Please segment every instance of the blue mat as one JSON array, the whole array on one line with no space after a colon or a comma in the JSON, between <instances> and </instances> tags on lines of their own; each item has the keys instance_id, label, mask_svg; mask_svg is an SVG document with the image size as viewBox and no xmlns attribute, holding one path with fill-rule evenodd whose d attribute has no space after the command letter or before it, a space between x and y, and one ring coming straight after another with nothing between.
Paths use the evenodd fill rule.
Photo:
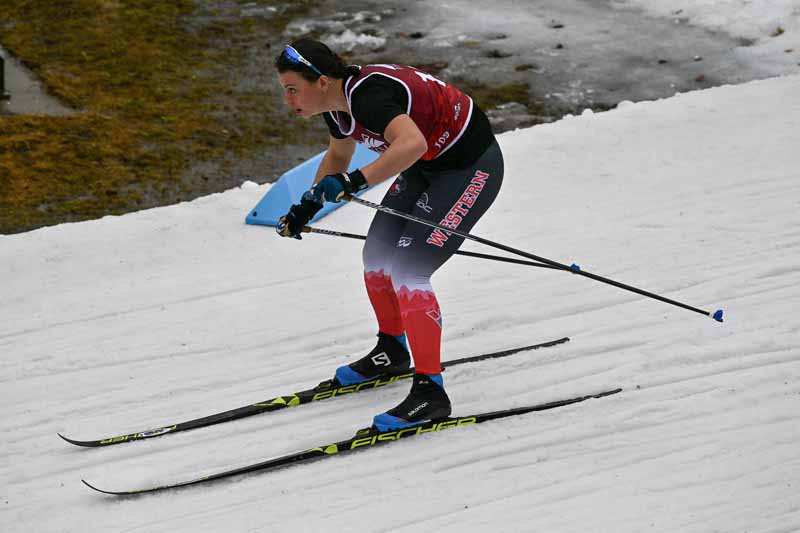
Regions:
<instances>
[{"instance_id":1,"label":"blue mat","mask_svg":"<svg viewBox=\"0 0 800 533\"><path fill-rule=\"evenodd\" d=\"M248 214L245 221L248 224L276 226L280 217L286 214L291 205L299 202L302 195L311 187L314 177L325 152L322 152L285 173L272 185L264 196ZM362 167L377 159L378 154L358 143L349 168L353 169ZM328 201L311 222L318 221L332 211L347 204L347 202L332 203Z\"/></svg>"}]
</instances>

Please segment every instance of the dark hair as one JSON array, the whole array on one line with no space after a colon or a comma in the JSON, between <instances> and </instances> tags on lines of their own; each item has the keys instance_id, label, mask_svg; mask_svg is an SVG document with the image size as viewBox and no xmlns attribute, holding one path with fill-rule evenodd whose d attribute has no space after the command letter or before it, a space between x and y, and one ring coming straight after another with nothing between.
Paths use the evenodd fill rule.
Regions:
<instances>
[{"instance_id":1,"label":"dark hair","mask_svg":"<svg viewBox=\"0 0 800 533\"><path fill-rule=\"evenodd\" d=\"M332 78L341 79L357 74L360 69L356 66L348 65L324 43L308 38L304 38L291 43L291 46L325 75ZM292 63L286 58L282 51L275 61L275 65L279 73L290 71L298 72L306 81L315 82L319 77L314 71L302 63L298 64Z\"/></svg>"}]
</instances>

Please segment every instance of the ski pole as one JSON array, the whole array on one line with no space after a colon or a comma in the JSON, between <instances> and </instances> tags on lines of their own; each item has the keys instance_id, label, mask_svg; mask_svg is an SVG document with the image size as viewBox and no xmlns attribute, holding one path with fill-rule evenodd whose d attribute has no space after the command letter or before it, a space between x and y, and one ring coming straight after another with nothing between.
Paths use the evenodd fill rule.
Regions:
<instances>
[{"instance_id":1,"label":"ski pole","mask_svg":"<svg viewBox=\"0 0 800 533\"><path fill-rule=\"evenodd\" d=\"M560 270L559 268L554 266L540 263L479 253L458 250L454 254L477 258L537 267ZM366 236L318 228L307 226L303 226L302 233L312 233L362 240L366 240Z\"/></svg>"},{"instance_id":2,"label":"ski pole","mask_svg":"<svg viewBox=\"0 0 800 533\"><path fill-rule=\"evenodd\" d=\"M357 203L370 208L422 224L449 234L453 234L492 247L549 265L557 269L564 270L576 275L579 275L657 300L710 317L719 322L723 322L723 309L716 310L713 314L708 311L679 302L654 293L582 270L578 265L574 264L570 266L486 239L432 222L403 212L350 195L344 195L343 200Z\"/></svg>"}]
</instances>

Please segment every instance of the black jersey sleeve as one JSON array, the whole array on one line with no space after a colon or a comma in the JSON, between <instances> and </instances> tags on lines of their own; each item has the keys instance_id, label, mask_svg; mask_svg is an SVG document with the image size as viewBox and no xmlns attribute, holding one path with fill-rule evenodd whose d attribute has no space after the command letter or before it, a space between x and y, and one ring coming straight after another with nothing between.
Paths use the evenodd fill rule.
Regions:
<instances>
[{"instance_id":1,"label":"black jersey sleeve","mask_svg":"<svg viewBox=\"0 0 800 533\"><path fill-rule=\"evenodd\" d=\"M333 119L330 112L321 113L328 127L331 136L337 139L343 139L348 137L342 133L339 127Z\"/></svg>"},{"instance_id":2,"label":"black jersey sleeve","mask_svg":"<svg viewBox=\"0 0 800 533\"><path fill-rule=\"evenodd\" d=\"M398 82L387 77L379 75L371 75L364 80L353 92L351 96L351 110L356 121L372 132L383 135L388 124L399 115L408 114L408 94L405 87Z\"/></svg>"}]
</instances>

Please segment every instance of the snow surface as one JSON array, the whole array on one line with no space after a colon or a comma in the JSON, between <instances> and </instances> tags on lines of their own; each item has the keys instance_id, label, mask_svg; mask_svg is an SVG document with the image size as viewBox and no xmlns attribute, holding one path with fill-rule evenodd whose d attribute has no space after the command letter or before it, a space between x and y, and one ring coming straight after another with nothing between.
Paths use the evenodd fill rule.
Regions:
<instances>
[{"instance_id":1,"label":"snow surface","mask_svg":"<svg viewBox=\"0 0 800 533\"><path fill-rule=\"evenodd\" d=\"M0 345L3 351L0 516L1 531L309 531L332 530L463 531L800 531L800 325L795 315L800 303L799 171L800 77L792 76L686 94L662 101L641 103L501 135L508 173L500 198L473 233L710 309L725 307L725 324L569 274L456 257L434 279L445 318L444 359L570 336L567 345L448 370L446 381L457 415L536 403L621 386L623 394L574 406L410 440L357 454L171 493L118 501L87 490L81 477L107 488L132 488L218 471L344 438L406 395L404 385L167 437L104 449L78 449L61 442L56 431L77 438L92 438L153 427L299 390L329 377L334 368L371 347L376 327L361 283L359 243L312 234L300 242L276 237L270 228L242 225L242 217L265 190L254 184L180 205L0 237ZM323 226L356 232L365 230L373 212L355 204L328 216ZM377 202L385 185L368 196Z\"/></svg>"},{"instance_id":2,"label":"snow surface","mask_svg":"<svg viewBox=\"0 0 800 533\"><path fill-rule=\"evenodd\" d=\"M0 458L0 532L124 531L628 531L800 531L800 241L800 76L793 75L621 106L499 136L507 164L505 185L495 205L473 233L708 309L725 308L725 323L565 273L455 257L433 279L445 317L444 360L568 336L567 345L449 369L444 377L457 414L521 406L622 386L622 394L559 409L413 439L351 455L181 491L121 500L93 493L79 482L82 477L102 487L125 489L194 477L342 439L405 396L407 384L154 440L101 449L78 449L59 440L56 431L77 438L93 438L149 428L255 402L311 386L372 346L375 325L361 280L360 243L312 234L300 242L276 237L270 228L242 225L243 217L267 189L253 184L179 205L0 237ZM703 20L715 10L734 22L740 5L790 6L790 2L670 2ZM354 204L332 214L319 226L364 233L373 212ZM388 184L366 196L378 202ZM471 242L464 249L493 253ZM627 1L653 9L659 2Z\"/></svg>"}]
</instances>

